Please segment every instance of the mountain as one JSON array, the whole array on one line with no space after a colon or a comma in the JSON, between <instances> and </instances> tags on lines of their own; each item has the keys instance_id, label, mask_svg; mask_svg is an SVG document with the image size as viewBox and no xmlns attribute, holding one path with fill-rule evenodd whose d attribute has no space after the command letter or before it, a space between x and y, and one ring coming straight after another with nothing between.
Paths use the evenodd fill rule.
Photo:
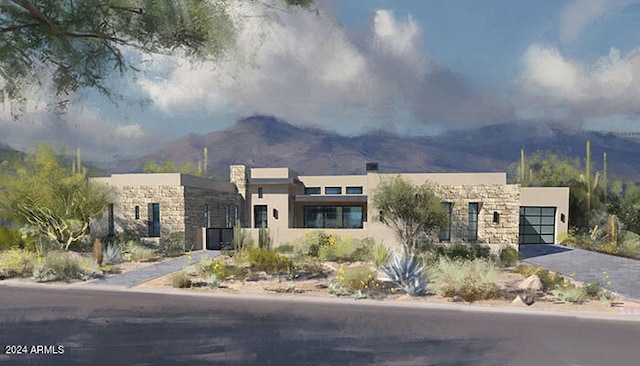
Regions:
<instances>
[{"instance_id":1,"label":"mountain","mask_svg":"<svg viewBox=\"0 0 640 366\"><path fill-rule=\"evenodd\" d=\"M204 147L209 148L208 170L217 172L218 176L226 180L230 164L245 164L255 167L289 167L305 175L340 174L364 174L365 162L379 162L380 172L458 172L505 171L509 164L519 161L521 147L529 154L539 150L549 150L572 157L584 157L586 140L591 140L592 152L595 168L601 166L602 152L607 151L610 172L639 181L640 161L635 157L640 150L640 138L632 133L626 135L572 130L546 122L516 122L488 126L473 130L453 131L437 136L409 137L380 132L353 137L343 136L316 128L297 127L272 117L264 116L254 116L238 121L232 128L203 135L192 134L164 145L155 152L139 158L117 161L109 172L140 172L145 162L151 160L159 162L169 160L179 165L201 161Z\"/></svg>"}]
</instances>

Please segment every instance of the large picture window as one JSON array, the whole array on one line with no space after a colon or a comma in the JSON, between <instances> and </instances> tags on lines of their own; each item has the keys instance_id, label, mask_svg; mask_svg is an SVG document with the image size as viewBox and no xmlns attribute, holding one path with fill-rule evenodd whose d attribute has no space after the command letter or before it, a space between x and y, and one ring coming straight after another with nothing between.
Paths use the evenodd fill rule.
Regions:
<instances>
[{"instance_id":1,"label":"large picture window","mask_svg":"<svg viewBox=\"0 0 640 366\"><path fill-rule=\"evenodd\" d=\"M363 228L363 206L304 206L304 228Z\"/></svg>"}]
</instances>

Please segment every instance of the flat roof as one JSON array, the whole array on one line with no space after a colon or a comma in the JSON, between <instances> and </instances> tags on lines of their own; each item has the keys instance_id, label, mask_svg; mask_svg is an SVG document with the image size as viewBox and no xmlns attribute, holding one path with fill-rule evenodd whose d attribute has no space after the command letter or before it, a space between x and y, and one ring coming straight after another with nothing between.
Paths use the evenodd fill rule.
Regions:
<instances>
[{"instance_id":1,"label":"flat roof","mask_svg":"<svg viewBox=\"0 0 640 366\"><path fill-rule=\"evenodd\" d=\"M327 202L348 202L367 203L367 196L363 195L297 195L293 197L294 202L310 202L314 203Z\"/></svg>"}]
</instances>

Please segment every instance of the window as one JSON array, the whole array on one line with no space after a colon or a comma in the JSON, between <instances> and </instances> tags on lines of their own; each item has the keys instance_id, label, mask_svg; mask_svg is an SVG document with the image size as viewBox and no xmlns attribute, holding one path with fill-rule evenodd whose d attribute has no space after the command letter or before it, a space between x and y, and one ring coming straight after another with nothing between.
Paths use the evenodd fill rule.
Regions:
<instances>
[{"instance_id":1,"label":"window","mask_svg":"<svg viewBox=\"0 0 640 366\"><path fill-rule=\"evenodd\" d=\"M304 228L363 228L363 206L304 206Z\"/></svg>"},{"instance_id":2,"label":"window","mask_svg":"<svg viewBox=\"0 0 640 366\"><path fill-rule=\"evenodd\" d=\"M346 194L362 194L363 192L363 188L361 187L346 187Z\"/></svg>"},{"instance_id":3,"label":"window","mask_svg":"<svg viewBox=\"0 0 640 366\"><path fill-rule=\"evenodd\" d=\"M239 209L238 205L235 205L234 210L234 220L233 225L235 226L239 221Z\"/></svg>"},{"instance_id":4,"label":"window","mask_svg":"<svg viewBox=\"0 0 640 366\"><path fill-rule=\"evenodd\" d=\"M231 227L231 207L230 205L226 205L225 210L225 227L227 228Z\"/></svg>"},{"instance_id":5,"label":"window","mask_svg":"<svg viewBox=\"0 0 640 366\"><path fill-rule=\"evenodd\" d=\"M266 228L268 227L267 206L268 205L255 205L254 208L254 227L257 228L265 227Z\"/></svg>"},{"instance_id":6,"label":"window","mask_svg":"<svg viewBox=\"0 0 640 366\"><path fill-rule=\"evenodd\" d=\"M320 194L321 194L321 190L320 187L306 187L305 190L305 195Z\"/></svg>"},{"instance_id":7,"label":"window","mask_svg":"<svg viewBox=\"0 0 640 366\"><path fill-rule=\"evenodd\" d=\"M260 187L258 189L258 198L263 198L263 189L264 188Z\"/></svg>"},{"instance_id":8,"label":"window","mask_svg":"<svg viewBox=\"0 0 640 366\"><path fill-rule=\"evenodd\" d=\"M478 223L479 203L469 203L468 208L468 241L473 242L478 240Z\"/></svg>"},{"instance_id":9,"label":"window","mask_svg":"<svg viewBox=\"0 0 640 366\"><path fill-rule=\"evenodd\" d=\"M334 195L337 194L342 194L342 188L340 187L325 187L325 194L330 194Z\"/></svg>"},{"instance_id":10,"label":"window","mask_svg":"<svg viewBox=\"0 0 640 366\"><path fill-rule=\"evenodd\" d=\"M204 204L204 213L203 211L204 217L204 227L208 228L210 226L209 219L209 206L208 204Z\"/></svg>"},{"instance_id":11,"label":"window","mask_svg":"<svg viewBox=\"0 0 640 366\"><path fill-rule=\"evenodd\" d=\"M493 223L495 224L499 224L500 218L500 213L496 211L494 211L493 214Z\"/></svg>"},{"instance_id":12,"label":"window","mask_svg":"<svg viewBox=\"0 0 640 366\"><path fill-rule=\"evenodd\" d=\"M440 232L439 237L440 241L450 241L451 239L451 225L452 207L452 203L450 202L442 202L442 206L445 211L448 215L448 221L446 225L446 226L440 228Z\"/></svg>"},{"instance_id":13,"label":"window","mask_svg":"<svg viewBox=\"0 0 640 366\"><path fill-rule=\"evenodd\" d=\"M139 220L140 218L140 213L139 206L135 206L134 210L135 220Z\"/></svg>"},{"instance_id":14,"label":"window","mask_svg":"<svg viewBox=\"0 0 640 366\"><path fill-rule=\"evenodd\" d=\"M108 234L111 235L115 235L114 215L114 204L110 203L108 206Z\"/></svg>"},{"instance_id":15,"label":"window","mask_svg":"<svg viewBox=\"0 0 640 366\"><path fill-rule=\"evenodd\" d=\"M149 219L148 224L149 231L148 236L151 237L160 237L160 212L159 203L148 203L148 215Z\"/></svg>"}]
</instances>

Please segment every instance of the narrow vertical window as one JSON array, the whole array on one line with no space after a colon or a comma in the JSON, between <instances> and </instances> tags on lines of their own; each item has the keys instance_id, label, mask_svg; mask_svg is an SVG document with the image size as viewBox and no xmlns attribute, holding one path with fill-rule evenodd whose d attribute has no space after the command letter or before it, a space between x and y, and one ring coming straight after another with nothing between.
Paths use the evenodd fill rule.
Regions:
<instances>
[{"instance_id":1,"label":"narrow vertical window","mask_svg":"<svg viewBox=\"0 0 640 366\"><path fill-rule=\"evenodd\" d=\"M468 242L474 242L478 240L478 221L479 203L469 203L468 210Z\"/></svg>"},{"instance_id":2,"label":"narrow vertical window","mask_svg":"<svg viewBox=\"0 0 640 366\"><path fill-rule=\"evenodd\" d=\"M159 203L148 203L149 231L149 237L160 237L160 212Z\"/></svg>"},{"instance_id":3,"label":"narrow vertical window","mask_svg":"<svg viewBox=\"0 0 640 366\"><path fill-rule=\"evenodd\" d=\"M231 227L231 207L230 205L226 205L225 210L225 227L227 228Z\"/></svg>"},{"instance_id":4,"label":"narrow vertical window","mask_svg":"<svg viewBox=\"0 0 640 366\"><path fill-rule=\"evenodd\" d=\"M447 214L447 222L444 226L440 228L440 232L439 237L440 241L450 241L451 239L451 225L452 207L452 203L450 202L442 202L442 206L444 210Z\"/></svg>"},{"instance_id":5,"label":"narrow vertical window","mask_svg":"<svg viewBox=\"0 0 640 366\"><path fill-rule=\"evenodd\" d=\"M204 227L207 228L210 226L209 219L209 206L208 204L204 204L204 210L203 214L204 220Z\"/></svg>"},{"instance_id":6,"label":"narrow vertical window","mask_svg":"<svg viewBox=\"0 0 640 366\"><path fill-rule=\"evenodd\" d=\"M239 221L239 209L238 205L235 205L234 210L234 220L233 225L235 226Z\"/></svg>"},{"instance_id":7,"label":"narrow vertical window","mask_svg":"<svg viewBox=\"0 0 640 366\"><path fill-rule=\"evenodd\" d=\"M263 198L263 189L264 188L260 187L258 189L258 198Z\"/></svg>"},{"instance_id":8,"label":"narrow vertical window","mask_svg":"<svg viewBox=\"0 0 640 366\"><path fill-rule=\"evenodd\" d=\"M134 209L135 220L139 220L140 218L140 211L139 206L136 205Z\"/></svg>"}]
</instances>

